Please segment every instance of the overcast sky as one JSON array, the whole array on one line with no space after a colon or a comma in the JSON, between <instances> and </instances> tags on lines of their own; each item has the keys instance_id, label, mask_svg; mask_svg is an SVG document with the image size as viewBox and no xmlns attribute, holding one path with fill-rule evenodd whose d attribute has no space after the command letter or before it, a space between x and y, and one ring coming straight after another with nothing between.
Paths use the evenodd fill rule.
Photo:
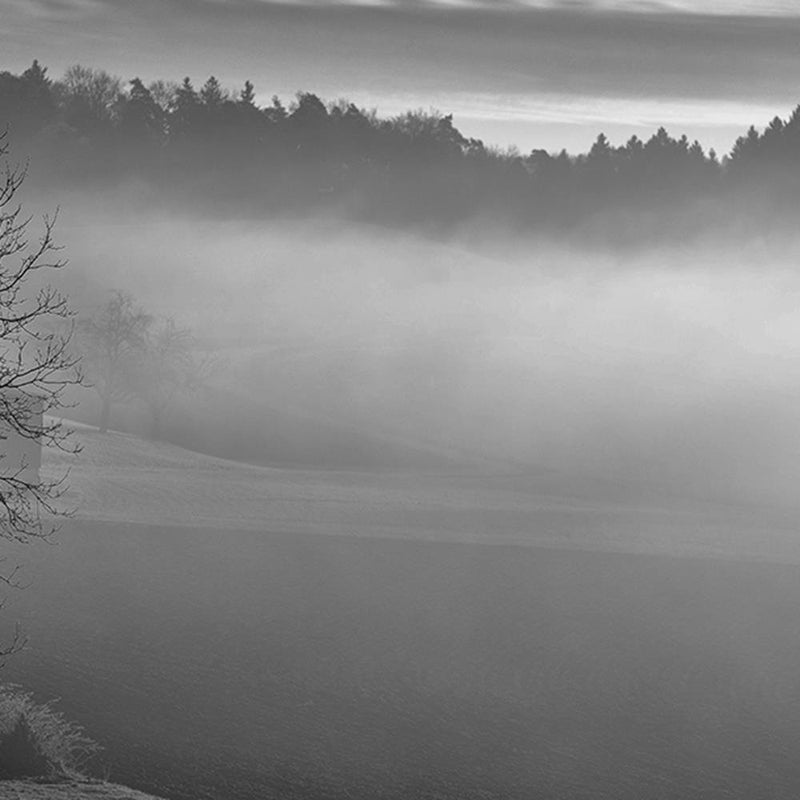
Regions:
<instances>
[{"instance_id":1,"label":"overcast sky","mask_svg":"<svg viewBox=\"0 0 800 800\"><path fill-rule=\"evenodd\" d=\"M795 0L677 0L670 2L635 0L470 1L382 0L308 2L257 0L0 0L0 69L22 70L36 57L57 77L72 63L102 67L123 77L180 79L188 74L199 86L210 73L232 88L252 79L263 102L276 93L287 102L297 90L314 91L327 100L344 96L387 115L409 108L432 108L454 113L458 128L491 144L516 144L525 152L533 148L585 150L601 130L616 142L636 133L644 137L663 124L674 134L684 133L724 153L751 122L762 127L775 115L787 116L800 101L800 3Z\"/></svg>"}]
</instances>

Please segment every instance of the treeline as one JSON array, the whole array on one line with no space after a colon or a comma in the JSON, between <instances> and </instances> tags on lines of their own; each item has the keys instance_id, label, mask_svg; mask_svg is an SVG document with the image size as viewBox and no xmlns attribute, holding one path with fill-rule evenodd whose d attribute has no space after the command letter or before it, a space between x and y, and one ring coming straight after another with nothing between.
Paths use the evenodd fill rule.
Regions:
<instances>
[{"instance_id":1,"label":"treeline","mask_svg":"<svg viewBox=\"0 0 800 800\"><path fill-rule=\"evenodd\" d=\"M158 81L145 85L138 77L126 83L102 70L72 66L60 80L52 80L37 61L20 75L0 72L0 127L8 126L17 153L22 149L33 157L35 183L102 186L136 176L155 188L165 199L174 198L218 213L261 215L267 213L331 211L353 219L392 224L448 226L479 216L526 229L572 229L615 212L655 211L669 219L669 212L691 202L720 220L745 200L758 198L758 212L748 203L749 215L761 214L760 222L791 216L792 199L800 199L800 108L786 121L776 118L761 134L753 127L723 159L683 136L675 139L662 128L645 141L634 136L622 146L613 146L601 133L587 154L502 151L461 134L450 115L413 110L392 118L381 118L344 100L326 103L314 94L300 91L287 107L276 96L268 106L258 105L252 82L232 93L211 76L198 89L188 77L180 83Z\"/></svg>"}]
</instances>

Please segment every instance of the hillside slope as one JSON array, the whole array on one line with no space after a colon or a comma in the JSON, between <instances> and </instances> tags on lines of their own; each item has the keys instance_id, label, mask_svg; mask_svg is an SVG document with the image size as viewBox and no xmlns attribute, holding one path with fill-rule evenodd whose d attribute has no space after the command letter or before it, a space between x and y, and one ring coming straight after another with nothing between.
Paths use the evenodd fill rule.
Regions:
<instances>
[{"instance_id":1,"label":"hillside slope","mask_svg":"<svg viewBox=\"0 0 800 800\"><path fill-rule=\"evenodd\" d=\"M33 642L6 674L43 698L64 697L63 710L105 747L117 780L169 798L297 798L534 796L541 785L561 797L673 797L676 785L695 787L695 795L757 797L763 785L789 800L800 780L796 757L782 745L800 731L797 567L707 558L642 558L643 552L800 562L795 527L762 511L643 496L632 488L567 481L557 475L491 471L366 473L259 468L215 459L130 436L79 429L85 450L73 463L71 499L79 504L79 516L57 536L63 547L31 547L26 561L34 590L20 594L15 610ZM45 469L51 474L68 465L64 455L48 454ZM458 541L527 546L459 546ZM635 551L637 555L578 551Z\"/></svg>"},{"instance_id":2,"label":"hillside slope","mask_svg":"<svg viewBox=\"0 0 800 800\"><path fill-rule=\"evenodd\" d=\"M789 514L761 508L704 503L683 498L646 496L631 487L564 479L555 473L508 471L470 466L450 471L359 472L354 471L268 468L215 458L118 432L102 434L81 425L74 433L83 450L77 457L47 450L42 461L45 474L56 477L69 469L66 503L76 509L76 518L119 523L324 534L506 544L683 555L702 555L800 562L800 543L795 535L797 520Z\"/></svg>"}]
</instances>

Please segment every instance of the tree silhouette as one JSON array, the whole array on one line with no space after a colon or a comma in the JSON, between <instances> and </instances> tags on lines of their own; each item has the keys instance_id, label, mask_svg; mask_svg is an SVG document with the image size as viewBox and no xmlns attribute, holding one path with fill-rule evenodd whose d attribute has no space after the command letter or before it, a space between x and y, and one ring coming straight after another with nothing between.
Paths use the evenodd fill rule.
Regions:
<instances>
[{"instance_id":1,"label":"tree silhouette","mask_svg":"<svg viewBox=\"0 0 800 800\"><path fill-rule=\"evenodd\" d=\"M163 142L166 134L166 120L165 113L139 78L134 78L130 83L130 90L121 103L118 128L123 137L130 142L131 146L138 149Z\"/></svg>"},{"instance_id":2,"label":"tree silhouette","mask_svg":"<svg viewBox=\"0 0 800 800\"><path fill-rule=\"evenodd\" d=\"M117 291L92 319L81 320L80 329L87 372L91 384L101 399L101 410L98 428L100 432L106 433L110 424L113 404L131 397L133 393L130 377L136 366L136 361L145 351L148 331L153 319L134 304L133 299L125 293Z\"/></svg>"},{"instance_id":3,"label":"tree silhouette","mask_svg":"<svg viewBox=\"0 0 800 800\"><path fill-rule=\"evenodd\" d=\"M179 144L189 139L196 133L200 117L200 100L194 89L189 77L185 77L183 81L175 91L168 120L170 141Z\"/></svg>"},{"instance_id":4,"label":"tree silhouette","mask_svg":"<svg viewBox=\"0 0 800 800\"><path fill-rule=\"evenodd\" d=\"M33 288L43 272L61 269L65 263L56 257L58 249L53 240L54 219L45 217L43 234L33 245L28 238L29 218L24 215L16 200L26 172L8 163L8 147L5 137L0 137L0 160L5 168L0 184L0 354L0 441L14 438L74 451L68 433L59 422L44 416L65 407L65 391L82 380L78 357L71 352L72 314L65 296L48 285ZM47 536L54 528L44 517L60 514L55 504L63 489L63 479L44 479L26 463L8 460L6 451L0 458L0 538L22 541Z\"/></svg>"},{"instance_id":5,"label":"tree silhouette","mask_svg":"<svg viewBox=\"0 0 800 800\"><path fill-rule=\"evenodd\" d=\"M769 207L770 218L788 221L789 210L800 197L800 106L788 119L774 118L761 133L753 126L722 160L685 136L672 137L663 126L645 140L635 136L617 146L601 133L586 154L548 153L538 148L527 155L490 147L461 133L451 114L418 110L383 119L344 99L328 104L315 93L301 90L287 108L277 96L261 108L251 81L233 94L212 74L197 92L188 76L179 85L162 79L146 86L136 77L126 86L106 72L77 65L69 68L62 80L52 83L38 61L20 75L0 73L0 124L22 132L50 178L86 183L115 178L133 169L158 190L187 203L257 214L327 208L373 222L434 226L460 224L474 215L486 214L525 228L571 231L594 216L625 211L650 211L653 219L666 220L685 204L713 198L715 220L726 219L723 206L738 210L748 205L743 199L761 198L749 211L752 216Z\"/></svg>"},{"instance_id":6,"label":"tree silhouette","mask_svg":"<svg viewBox=\"0 0 800 800\"><path fill-rule=\"evenodd\" d=\"M239 104L251 109L256 109L255 96L255 92L253 83L246 79L244 86L240 92L238 100Z\"/></svg>"},{"instance_id":7,"label":"tree silhouette","mask_svg":"<svg viewBox=\"0 0 800 800\"><path fill-rule=\"evenodd\" d=\"M122 83L120 79L102 70L73 65L66 72L58 87L62 94L62 104L64 108L65 121L79 131L90 135L101 136L110 130L116 118L117 107L122 95Z\"/></svg>"}]
</instances>

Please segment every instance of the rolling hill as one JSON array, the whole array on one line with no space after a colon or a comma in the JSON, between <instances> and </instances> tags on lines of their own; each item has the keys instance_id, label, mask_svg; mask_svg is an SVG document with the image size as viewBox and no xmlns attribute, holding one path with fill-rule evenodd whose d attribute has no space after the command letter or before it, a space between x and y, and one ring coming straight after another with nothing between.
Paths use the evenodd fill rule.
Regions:
<instances>
[{"instance_id":1,"label":"rolling hill","mask_svg":"<svg viewBox=\"0 0 800 800\"><path fill-rule=\"evenodd\" d=\"M526 470L488 461L444 469L359 471L342 469L271 468L211 457L175 446L113 431L102 434L87 426L70 423L83 450L76 457L48 449L43 456L43 469L48 476L68 474L65 504L75 510L75 519L131 524L225 528L232 530L322 534L514 545L759 560L800 563L800 545L795 534L797 521L795 514L752 506L702 502L684 497L641 492L640 487L596 480L577 481L554 472Z\"/></svg>"},{"instance_id":2,"label":"rolling hill","mask_svg":"<svg viewBox=\"0 0 800 800\"><path fill-rule=\"evenodd\" d=\"M71 468L67 498L78 510L56 538L59 546L24 549L29 590L17 593L2 616L21 621L32 642L4 673L43 700L61 696L60 708L103 745L114 780L174 800L382 797L436 796L446 800L495 796L607 797L616 800L675 796L711 798L754 797L768 785L776 798L795 798L800 775L790 746L800 730L797 619L799 551L791 518L758 509L642 494L635 488L475 462L446 470L361 471L259 467L211 457L114 431L105 435L75 426L84 451L76 458L49 452L44 461L48 476Z\"/></svg>"}]
</instances>

